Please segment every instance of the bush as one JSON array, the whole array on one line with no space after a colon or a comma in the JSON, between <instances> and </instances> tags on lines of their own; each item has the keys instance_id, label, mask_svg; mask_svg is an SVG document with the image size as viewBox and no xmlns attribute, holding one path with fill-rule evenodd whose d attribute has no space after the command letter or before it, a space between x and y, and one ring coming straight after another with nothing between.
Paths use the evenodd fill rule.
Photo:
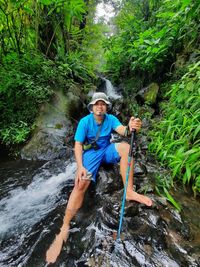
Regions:
<instances>
[{"instance_id":1,"label":"bush","mask_svg":"<svg viewBox=\"0 0 200 267\"><path fill-rule=\"evenodd\" d=\"M166 93L166 97L168 97L168 101L162 105L162 111L164 118L159 122L154 122L155 129L151 132L152 140L149 146L150 151L155 153L160 161L171 168L172 172L172 177L182 181L184 185L191 183L194 193L200 192L200 147L199 149L200 141L200 94L199 90L200 86L200 61L194 65L190 65L188 71L179 82L173 84L170 90Z\"/></svg>"},{"instance_id":2,"label":"bush","mask_svg":"<svg viewBox=\"0 0 200 267\"><path fill-rule=\"evenodd\" d=\"M175 59L177 53L184 49L188 53L192 52L198 45L199 38L198 29L199 29L198 16L200 10L200 6L199 2L190 0L184 1L172 1L139 1L142 3L139 6L138 1L121 1L124 3L121 10L117 16L116 21L118 29L117 33L111 37L109 41L105 42L106 54L107 63L104 70L109 72L112 78L116 81L120 76L124 77L137 75L144 76L154 77L157 79L164 73L169 70ZM148 11L146 15L144 11L147 4L148 6Z\"/></svg>"},{"instance_id":3,"label":"bush","mask_svg":"<svg viewBox=\"0 0 200 267\"><path fill-rule=\"evenodd\" d=\"M92 65L85 60L83 53L74 52L64 58L60 61L55 62L47 59L42 56L28 53L23 55L19 58L16 53L11 53L4 57L2 65L0 65L0 78L1 82L0 87L0 139L4 144L9 145L24 143L23 142L27 139L30 132L33 128L34 121L39 111L39 108L42 103L49 101L50 98L55 90L62 90L66 93L68 90L75 82L77 80L85 86L81 87L85 90L86 84L91 83L92 78L94 78L94 74L92 70Z\"/></svg>"},{"instance_id":4,"label":"bush","mask_svg":"<svg viewBox=\"0 0 200 267\"><path fill-rule=\"evenodd\" d=\"M0 77L1 81L0 88L0 126L1 130L0 135L2 142L8 145L24 142L28 136L35 118L38 112L39 105L49 99L53 92L52 90L52 86L55 82L56 73L55 73L51 62L44 59L37 55L23 55L19 60L15 53L9 54L4 58L3 63L0 67Z\"/></svg>"}]
</instances>

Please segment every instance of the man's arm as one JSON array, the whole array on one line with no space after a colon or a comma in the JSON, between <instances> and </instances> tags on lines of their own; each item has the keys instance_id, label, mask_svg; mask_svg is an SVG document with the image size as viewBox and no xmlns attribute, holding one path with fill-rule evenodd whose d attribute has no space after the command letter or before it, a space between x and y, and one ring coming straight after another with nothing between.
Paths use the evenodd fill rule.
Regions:
<instances>
[{"instance_id":1,"label":"man's arm","mask_svg":"<svg viewBox=\"0 0 200 267\"><path fill-rule=\"evenodd\" d=\"M134 129L138 132L141 128L142 124L141 120L138 118L131 117L129 122L128 124L129 132L130 132ZM127 134L127 126L119 125L121 126L118 126L115 130L117 133L123 136L126 136Z\"/></svg>"},{"instance_id":2,"label":"man's arm","mask_svg":"<svg viewBox=\"0 0 200 267\"><path fill-rule=\"evenodd\" d=\"M118 126L115 130L119 135L125 136L126 130L127 127L122 125Z\"/></svg>"},{"instance_id":3,"label":"man's arm","mask_svg":"<svg viewBox=\"0 0 200 267\"><path fill-rule=\"evenodd\" d=\"M75 154L75 158L77 163L77 167L79 168L83 167L82 163L82 159L83 145L82 143L76 141L75 144L75 149L74 147Z\"/></svg>"},{"instance_id":4,"label":"man's arm","mask_svg":"<svg viewBox=\"0 0 200 267\"><path fill-rule=\"evenodd\" d=\"M87 172L83 165L82 158L83 148L83 144L80 142L76 141L75 144L75 149L74 147L76 161L77 163L77 174L76 178L75 183L78 183L82 178L86 178L86 176Z\"/></svg>"}]
</instances>

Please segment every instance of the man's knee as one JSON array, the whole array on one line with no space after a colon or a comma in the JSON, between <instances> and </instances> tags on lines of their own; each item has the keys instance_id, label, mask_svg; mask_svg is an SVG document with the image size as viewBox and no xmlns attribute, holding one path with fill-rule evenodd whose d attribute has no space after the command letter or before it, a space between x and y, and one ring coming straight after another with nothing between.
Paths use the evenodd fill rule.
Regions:
<instances>
[{"instance_id":1,"label":"man's knee","mask_svg":"<svg viewBox=\"0 0 200 267\"><path fill-rule=\"evenodd\" d=\"M125 155L128 155L130 147L131 146L127 143L123 142L119 144L118 149L118 153L119 153L121 157Z\"/></svg>"},{"instance_id":2,"label":"man's knee","mask_svg":"<svg viewBox=\"0 0 200 267\"><path fill-rule=\"evenodd\" d=\"M78 184L75 184L74 188L75 190L81 192L79 193L84 193L87 189L89 187L90 181L81 180Z\"/></svg>"}]
</instances>

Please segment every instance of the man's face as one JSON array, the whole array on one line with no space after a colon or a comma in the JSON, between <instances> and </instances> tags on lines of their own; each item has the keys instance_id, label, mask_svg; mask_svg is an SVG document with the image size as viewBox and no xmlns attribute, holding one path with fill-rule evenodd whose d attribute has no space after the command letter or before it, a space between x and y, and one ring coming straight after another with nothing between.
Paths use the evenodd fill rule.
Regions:
<instances>
[{"instance_id":1,"label":"man's face","mask_svg":"<svg viewBox=\"0 0 200 267\"><path fill-rule=\"evenodd\" d=\"M105 114L107 110L107 106L105 102L100 100L96 102L93 106L92 110L94 114L94 115L99 116L101 116Z\"/></svg>"}]
</instances>

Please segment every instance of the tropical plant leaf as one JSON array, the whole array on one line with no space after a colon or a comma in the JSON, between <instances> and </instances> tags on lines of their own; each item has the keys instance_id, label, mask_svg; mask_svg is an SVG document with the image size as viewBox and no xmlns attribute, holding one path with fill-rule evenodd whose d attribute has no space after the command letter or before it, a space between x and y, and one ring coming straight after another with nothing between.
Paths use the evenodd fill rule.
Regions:
<instances>
[{"instance_id":1,"label":"tropical plant leaf","mask_svg":"<svg viewBox=\"0 0 200 267\"><path fill-rule=\"evenodd\" d=\"M164 190L167 200L180 212L181 211L181 207L179 203L176 201L175 200L172 196L165 187Z\"/></svg>"}]
</instances>

